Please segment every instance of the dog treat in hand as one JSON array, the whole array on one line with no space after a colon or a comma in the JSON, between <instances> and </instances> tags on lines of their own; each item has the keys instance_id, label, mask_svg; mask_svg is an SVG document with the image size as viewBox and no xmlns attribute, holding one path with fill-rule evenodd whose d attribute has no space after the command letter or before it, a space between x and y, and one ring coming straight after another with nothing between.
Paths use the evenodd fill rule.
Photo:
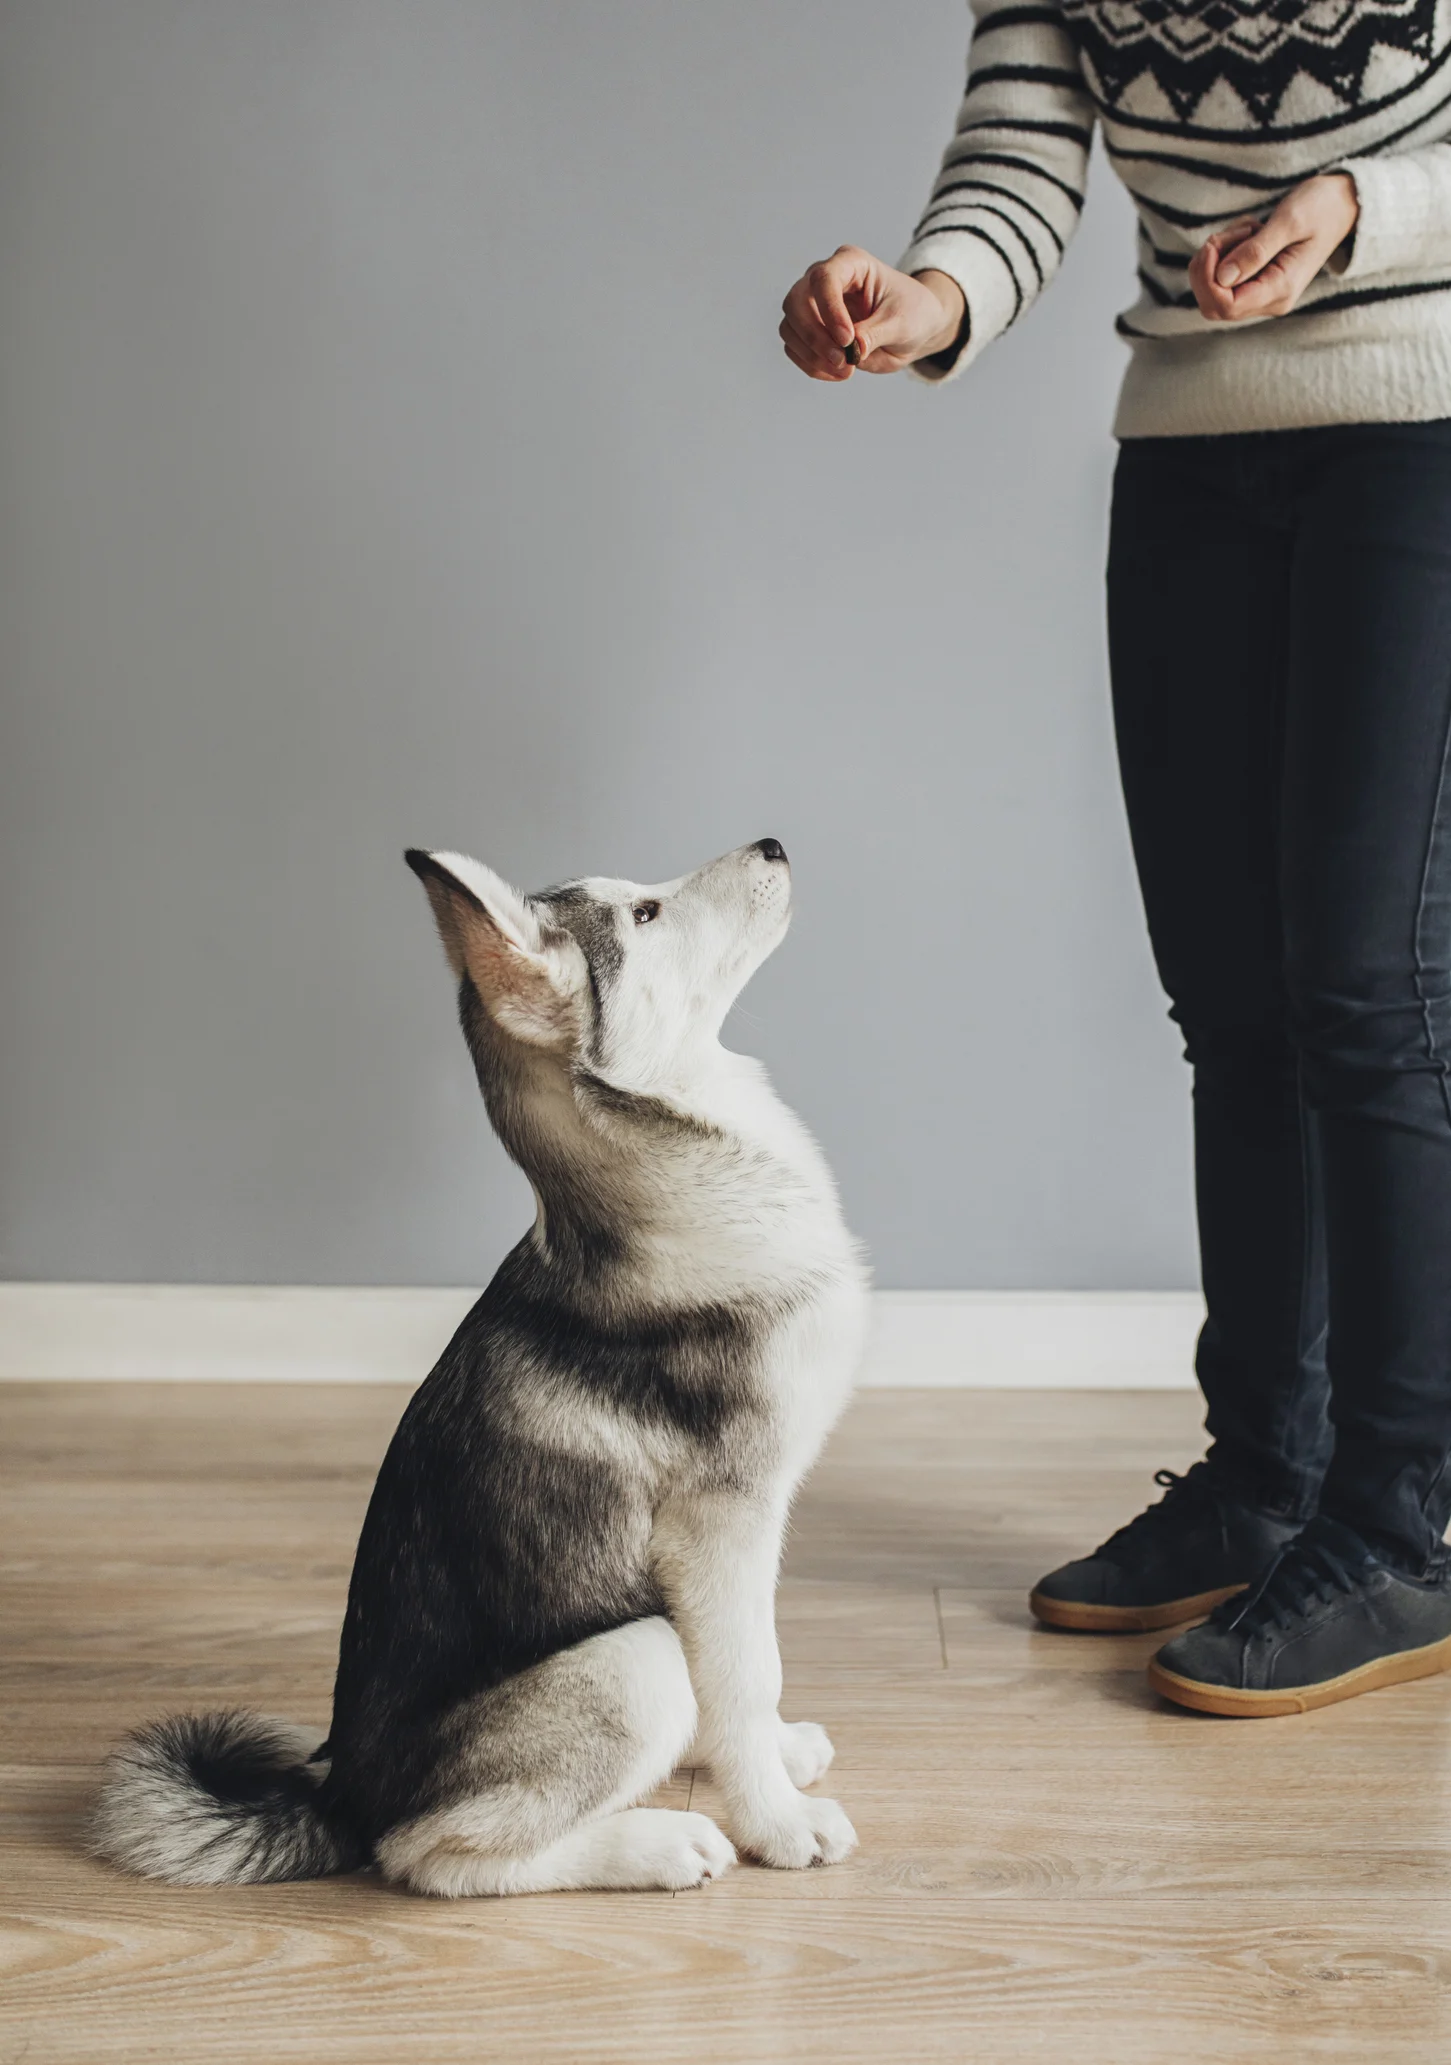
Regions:
<instances>
[{"instance_id":1,"label":"dog treat in hand","mask_svg":"<svg viewBox=\"0 0 1451 2065\"><path fill-rule=\"evenodd\" d=\"M848 365L855 367L860 364L861 358L859 343L854 338L844 349L844 356Z\"/></svg>"}]
</instances>

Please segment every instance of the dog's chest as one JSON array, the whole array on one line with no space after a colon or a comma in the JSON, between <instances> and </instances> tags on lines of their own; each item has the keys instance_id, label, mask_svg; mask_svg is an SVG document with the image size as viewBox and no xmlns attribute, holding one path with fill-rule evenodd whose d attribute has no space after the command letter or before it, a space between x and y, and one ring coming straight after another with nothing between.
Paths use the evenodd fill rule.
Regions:
<instances>
[{"instance_id":1,"label":"dog's chest","mask_svg":"<svg viewBox=\"0 0 1451 2065\"><path fill-rule=\"evenodd\" d=\"M865 1335L868 1303L864 1272L855 1263L832 1281L816 1290L771 1331L761 1362L762 1385L775 1419L782 1472L794 1486L810 1467L849 1398Z\"/></svg>"}]
</instances>

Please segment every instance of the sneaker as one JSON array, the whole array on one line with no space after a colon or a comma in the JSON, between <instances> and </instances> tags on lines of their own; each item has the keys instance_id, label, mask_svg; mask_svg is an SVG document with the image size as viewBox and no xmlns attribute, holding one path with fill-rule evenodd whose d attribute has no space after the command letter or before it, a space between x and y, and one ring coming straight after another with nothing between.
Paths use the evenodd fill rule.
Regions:
<instances>
[{"instance_id":1,"label":"sneaker","mask_svg":"<svg viewBox=\"0 0 1451 2065\"><path fill-rule=\"evenodd\" d=\"M1149 1682L1163 1697L1197 1710L1227 1716L1270 1716L1304 1712L1377 1688L1451 1669L1451 1556L1442 1555L1427 1577L1410 1578L1380 1561L1355 1532L1331 1520L1321 1517L1309 1523L1249 1598L1222 1605L1202 1626L1187 1630L1166 1643L1149 1665Z\"/></svg>"},{"instance_id":2,"label":"sneaker","mask_svg":"<svg viewBox=\"0 0 1451 2065\"><path fill-rule=\"evenodd\" d=\"M1068 1563L1042 1579L1029 1597L1035 1617L1050 1626L1080 1631L1127 1632L1157 1630L1198 1618L1258 1580L1302 1523L1269 1515L1239 1503L1208 1463L1200 1461L1182 1476L1164 1468L1155 1473L1155 1482L1166 1488L1164 1498L1121 1528L1087 1558Z\"/></svg>"}]
</instances>

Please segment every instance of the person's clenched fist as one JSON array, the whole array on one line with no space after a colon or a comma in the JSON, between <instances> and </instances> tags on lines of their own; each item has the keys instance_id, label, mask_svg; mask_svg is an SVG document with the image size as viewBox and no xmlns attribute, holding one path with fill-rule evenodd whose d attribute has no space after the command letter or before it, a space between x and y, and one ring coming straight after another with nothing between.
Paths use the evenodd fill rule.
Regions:
<instances>
[{"instance_id":1,"label":"person's clenched fist","mask_svg":"<svg viewBox=\"0 0 1451 2065\"><path fill-rule=\"evenodd\" d=\"M789 359L811 378L837 382L849 379L856 368L872 373L889 373L950 348L959 336L965 305L962 289L948 275L934 270L911 276L891 268L857 247L843 245L829 258L811 266L786 295L779 332Z\"/></svg>"}]
</instances>

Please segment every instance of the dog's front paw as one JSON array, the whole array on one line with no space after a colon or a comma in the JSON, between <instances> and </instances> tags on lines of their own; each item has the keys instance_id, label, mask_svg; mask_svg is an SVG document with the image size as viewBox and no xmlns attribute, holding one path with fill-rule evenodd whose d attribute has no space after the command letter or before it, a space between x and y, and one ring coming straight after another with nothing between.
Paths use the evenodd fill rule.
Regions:
<instances>
[{"instance_id":1,"label":"dog's front paw","mask_svg":"<svg viewBox=\"0 0 1451 2065\"><path fill-rule=\"evenodd\" d=\"M834 1756L834 1746L826 1733L819 1725L809 1722L788 1723L780 1722L780 1751L785 1768L794 1786L804 1789L817 1782L829 1768Z\"/></svg>"},{"instance_id":2,"label":"dog's front paw","mask_svg":"<svg viewBox=\"0 0 1451 2065\"><path fill-rule=\"evenodd\" d=\"M737 1829L740 1846L760 1862L777 1869L799 1869L842 1861L858 1846L854 1828L838 1803L828 1799L801 1797L797 1810L787 1815L778 1815L751 1827Z\"/></svg>"}]
</instances>

